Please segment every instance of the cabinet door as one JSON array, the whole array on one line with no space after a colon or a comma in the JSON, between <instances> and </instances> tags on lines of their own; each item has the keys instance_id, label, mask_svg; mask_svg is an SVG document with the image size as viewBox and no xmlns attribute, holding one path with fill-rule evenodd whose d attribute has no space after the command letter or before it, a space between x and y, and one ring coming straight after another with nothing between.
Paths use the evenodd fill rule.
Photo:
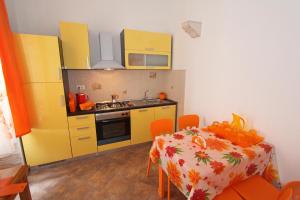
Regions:
<instances>
[{"instance_id":1,"label":"cabinet door","mask_svg":"<svg viewBox=\"0 0 300 200\"><path fill-rule=\"evenodd\" d=\"M131 142L132 144L136 144L145 142L150 141L152 140L150 130L150 125L153 120L154 122L154 108L144 108L142 109L135 109L130 111L131 117Z\"/></svg>"},{"instance_id":2,"label":"cabinet door","mask_svg":"<svg viewBox=\"0 0 300 200\"><path fill-rule=\"evenodd\" d=\"M24 89L26 98L27 107L30 117L31 124L32 128L39 129L68 129L67 115L66 110L64 93L63 84L61 83L32 83L24 85Z\"/></svg>"},{"instance_id":3,"label":"cabinet door","mask_svg":"<svg viewBox=\"0 0 300 200\"><path fill-rule=\"evenodd\" d=\"M69 133L68 129L38 129L32 128L32 132L22 137L23 146L26 159L27 163L32 166L44 164L61 160L67 159L72 157L70 144Z\"/></svg>"},{"instance_id":4,"label":"cabinet door","mask_svg":"<svg viewBox=\"0 0 300 200\"><path fill-rule=\"evenodd\" d=\"M125 67L128 69L171 69L171 54L167 52L148 52L144 51L126 50L125 53Z\"/></svg>"},{"instance_id":5,"label":"cabinet door","mask_svg":"<svg viewBox=\"0 0 300 200\"><path fill-rule=\"evenodd\" d=\"M71 138L72 151L73 157L75 157L89 154L96 153L97 151L97 145L96 136L95 134L91 134L89 135L88 135L76 137Z\"/></svg>"},{"instance_id":6,"label":"cabinet door","mask_svg":"<svg viewBox=\"0 0 300 200\"><path fill-rule=\"evenodd\" d=\"M163 52L171 52L171 44L172 38L170 34L164 33L149 32L143 31L124 29L124 35L125 49L128 50L152 51Z\"/></svg>"},{"instance_id":7,"label":"cabinet door","mask_svg":"<svg viewBox=\"0 0 300 200\"><path fill-rule=\"evenodd\" d=\"M68 22L61 22L60 25L60 34L62 43L64 63L65 68L70 69L89 69L90 67L90 60L89 43L88 28L87 24L74 23Z\"/></svg>"},{"instance_id":8,"label":"cabinet door","mask_svg":"<svg viewBox=\"0 0 300 200\"><path fill-rule=\"evenodd\" d=\"M59 50L58 37L54 36L47 36L24 34L15 34L16 43L18 52L21 57L20 59L23 60L23 64L19 65L22 78L24 83L47 82L62 82L61 67L60 54Z\"/></svg>"},{"instance_id":9,"label":"cabinet door","mask_svg":"<svg viewBox=\"0 0 300 200\"><path fill-rule=\"evenodd\" d=\"M155 107L155 120L162 119L172 119L174 124L174 128L175 128L176 112L176 106L174 105L169 105L171 106L167 106Z\"/></svg>"}]
</instances>

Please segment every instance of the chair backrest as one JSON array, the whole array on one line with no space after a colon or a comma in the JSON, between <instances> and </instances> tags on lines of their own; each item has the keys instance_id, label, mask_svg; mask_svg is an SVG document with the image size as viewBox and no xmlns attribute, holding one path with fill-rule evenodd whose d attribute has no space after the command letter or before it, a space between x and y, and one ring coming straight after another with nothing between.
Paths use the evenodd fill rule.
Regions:
<instances>
[{"instance_id":1,"label":"chair backrest","mask_svg":"<svg viewBox=\"0 0 300 200\"><path fill-rule=\"evenodd\" d=\"M173 121L170 119L160 119L152 122L150 126L150 130L152 138L153 141L155 137L162 134L173 133L174 125L173 126Z\"/></svg>"},{"instance_id":2,"label":"chair backrest","mask_svg":"<svg viewBox=\"0 0 300 200\"><path fill-rule=\"evenodd\" d=\"M299 200L300 198L300 181L293 181L288 183L282 188L282 189L279 196L278 200L288 200L292 199L292 200L296 199L294 200ZM289 195L290 193L290 197Z\"/></svg>"},{"instance_id":3,"label":"chair backrest","mask_svg":"<svg viewBox=\"0 0 300 200\"><path fill-rule=\"evenodd\" d=\"M199 116L194 114L190 114L192 115L184 115L180 117L179 118L178 123L179 121L179 130L182 130L187 128L188 127L194 127L198 128L199 126Z\"/></svg>"}]
</instances>

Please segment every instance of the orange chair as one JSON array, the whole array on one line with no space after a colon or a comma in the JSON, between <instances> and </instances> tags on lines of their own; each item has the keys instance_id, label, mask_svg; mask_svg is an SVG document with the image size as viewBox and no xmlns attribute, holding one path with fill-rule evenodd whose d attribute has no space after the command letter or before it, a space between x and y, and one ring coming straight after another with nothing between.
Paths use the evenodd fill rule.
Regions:
<instances>
[{"instance_id":1,"label":"orange chair","mask_svg":"<svg viewBox=\"0 0 300 200\"><path fill-rule=\"evenodd\" d=\"M161 120L156 120L151 123L150 127L150 131L152 138L153 142L156 136L169 133L173 133L174 128L173 121L170 119L159 119ZM149 155L147 171L147 175L148 177L150 173L151 161L150 156Z\"/></svg>"},{"instance_id":2,"label":"orange chair","mask_svg":"<svg viewBox=\"0 0 300 200\"><path fill-rule=\"evenodd\" d=\"M150 126L150 130L153 142L155 138L155 137L164 134L168 134L173 133L174 129L174 125L172 120L170 119L161 119L159 120L153 121ZM149 155L148 161L147 174L147 178L150 174L151 160ZM170 200L170 179L168 176L168 200ZM163 184L162 180L159 179L160 184ZM162 170L160 170L160 173L162 173Z\"/></svg>"},{"instance_id":3,"label":"orange chair","mask_svg":"<svg viewBox=\"0 0 300 200\"><path fill-rule=\"evenodd\" d=\"M298 191L298 195L299 195L300 187L300 182L293 182L289 184L286 185L281 191L276 188L260 176L256 175L244 181L232 186L232 187L243 199L250 200L290 200L292 196L296 196Z\"/></svg>"},{"instance_id":4,"label":"orange chair","mask_svg":"<svg viewBox=\"0 0 300 200\"><path fill-rule=\"evenodd\" d=\"M243 198L231 187L230 187L226 189L220 194L215 197L214 200L243 200Z\"/></svg>"},{"instance_id":5,"label":"orange chair","mask_svg":"<svg viewBox=\"0 0 300 200\"><path fill-rule=\"evenodd\" d=\"M199 116L194 114L192 115L184 115L178 118L180 119L178 119L179 125L179 130L181 130L185 129L189 127L194 127L198 128L199 126Z\"/></svg>"}]
</instances>

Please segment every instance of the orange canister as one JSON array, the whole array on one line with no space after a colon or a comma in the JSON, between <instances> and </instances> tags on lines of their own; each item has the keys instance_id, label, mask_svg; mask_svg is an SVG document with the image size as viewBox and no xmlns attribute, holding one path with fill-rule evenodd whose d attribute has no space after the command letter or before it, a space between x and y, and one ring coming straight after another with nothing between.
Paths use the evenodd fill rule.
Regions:
<instances>
[{"instance_id":1,"label":"orange canister","mask_svg":"<svg viewBox=\"0 0 300 200\"><path fill-rule=\"evenodd\" d=\"M167 98L167 94L164 92L160 92L159 95L159 99L161 100L165 100Z\"/></svg>"}]
</instances>

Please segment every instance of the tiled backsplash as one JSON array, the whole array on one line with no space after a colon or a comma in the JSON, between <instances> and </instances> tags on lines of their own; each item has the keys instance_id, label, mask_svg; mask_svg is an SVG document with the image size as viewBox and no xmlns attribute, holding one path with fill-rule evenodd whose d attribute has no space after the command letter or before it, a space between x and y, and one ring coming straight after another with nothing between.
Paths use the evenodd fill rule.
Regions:
<instances>
[{"instance_id":1,"label":"tiled backsplash","mask_svg":"<svg viewBox=\"0 0 300 200\"><path fill-rule=\"evenodd\" d=\"M85 90L83 92L89 95L89 98L95 102L104 101L111 101L111 94L118 94L120 100L129 99L142 99L146 90L149 90L148 97L157 98L160 92L165 92L168 94L168 98L178 101L178 115L183 113L185 82L185 70L165 70L167 71L159 70L116 70L112 71L98 70L69 70L68 74L70 91L76 93L77 91L76 85L85 85Z\"/></svg>"}]
</instances>

